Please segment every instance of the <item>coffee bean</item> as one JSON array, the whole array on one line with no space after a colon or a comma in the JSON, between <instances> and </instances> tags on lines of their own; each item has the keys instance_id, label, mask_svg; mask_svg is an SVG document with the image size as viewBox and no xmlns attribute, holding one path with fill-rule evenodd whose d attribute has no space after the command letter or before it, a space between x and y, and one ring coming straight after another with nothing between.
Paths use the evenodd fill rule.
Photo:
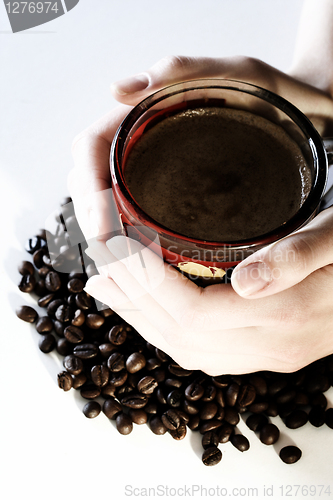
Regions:
<instances>
[{"instance_id":1,"label":"coffee bean","mask_svg":"<svg viewBox=\"0 0 333 500\"><path fill-rule=\"evenodd\" d=\"M81 396L86 399L94 399L100 396L101 392L101 389L92 384L89 384L82 386L80 392Z\"/></svg>"},{"instance_id":2,"label":"coffee bean","mask_svg":"<svg viewBox=\"0 0 333 500\"><path fill-rule=\"evenodd\" d=\"M148 394L152 394L158 385L157 381L151 376L146 376L139 380L139 381L137 385L137 389L142 393L147 395Z\"/></svg>"},{"instance_id":3,"label":"coffee bean","mask_svg":"<svg viewBox=\"0 0 333 500\"><path fill-rule=\"evenodd\" d=\"M229 385L230 381L230 376L228 375L220 375L222 376L218 376L212 377L212 381L215 386L219 388L225 388Z\"/></svg>"},{"instance_id":4,"label":"coffee bean","mask_svg":"<svg viewBox=\"0 0 333 500\"><path fill-rule=\"evenodd\" d=\"M118 387L122 386L126 381L128 376L128 374L126 370L125 369L118 372L110 374L109 382L115 386Z\"/></svg>"},{"instance_id":5,"label":"coffee bean","mask_svg":"<svg viewBox=\"0 0 333 500\"><path fill-rule=\"evenodd\" d=\"M28 239L25 245L25 249L29 254L33 254L36 250L38 250L43 246L45 245L45 241L43 240L38 236L33 236L33 237Z\"/></svg>"},{"instance_id":6,"label":"coffee bean","mask_svg":"<svg viewBox=\"0 0 333 500\"><path fill-rule=\"evenodd\" d=\"M108 357L118 348L110 343L103 343L98 346L100 352L103 357L107 359Z\"/></svg>"},{"instance_id":7,"label":"coffee bean","mask_svg":"<svg viewBox=\"0 0 333 500\"><path fill-rule=\"evenodd\" d=\"M247 407L247 410L253 413L259 414L264 412L268 410L269 404L267 401L263 401L259 402L259 401L253 403Z\"/></svg>"},{"instance_id":8,"label":"coffee bean","mask_svg":"<svg viewBox=\"0 0 333 500\"><path fill-rule=\"evenodd\" d=\"M327 399L323 393L314 393L316 394L311 394L310 398L310 402L311 406L319 406L325 410L327 406Z\"/></svg>"},{"instance_id":9,"label":"coffee bean","mask_svg":"<svg viewBox=\"0 0 333 500\"><path fill-rule=\"evenodd\" d=\"M45 275L50 271L50 267L44 265L44 261L43 259L46 254L46 252L45 248L44 248L36 250L33 254L33 263L35 267L39 270L40 269L45 268L47 269L47 273L42 276L43 277L47 276Z\"/></svg>"},{"instance_id":10,"label":"coffee bean","mask_svg":"<svg viewBox=\"0 0 333 500\"><path fill-rule=\"evenodd\" d=\"M117 415L121 413L122 411L122 407L120 403L113 398L110 398L105 401L103 405L102 409L107 418L112 419L116 419Z\"/></svg>"},{"instance_id":11,"label":"coffee bean","mask_svg":"<svg viewBox=\"0 0 333 500\"><path fill-rule=\"evenodd\" d=\"M276 402L271 400L269 403L265 412L267 416L269 416L274 417L278 415L278 406ZM251 404L249 408L252 406Z\"/></svg>"},{"instance_id":12,"label":"coffee bean","mask_svg":"<svg viewBox=\"0 0 333 500\"><path fill-rule=\"evenodd\" d=\"M177 364L176 363L172 363L168 365L168 369L170 373L178 377L185 377L189 376L194 372L191 370L187 370L181 367Z\"/></svg>"},{"instance_id":13,"label":"coffee bean","mask_svg":"<svg viewBox=\"0 0 333 500\"><path fill-rule=\"evenodd\" d=\"M203 397L205 391L202 385L193 382L185 388L185 397L190 401L196 401Z\"/></svg>"},{"instance_id":14,"label":"coffee bean","mask_svg":"<svg viewBox=\"0 0 333 500\"><path fill-rule=\"evenodd\" d=\"M189 428L190 429L194 431L194 430L198 430L200 423L200 418L198 414L190 416L190 418L187 424L187 425Z\"/></svg>"},{"instance_id":15,"label":"coffee bean","mask_svg":"<svg viewBox=\"0 0 333 500\"><path fill-rule=\"evenodd\" d=\"M231 435L230 441L236 449L237 449L242 452L246 451L249 449L250 445L248 440L245 435L239 434L235 434Z\"/></svg>"},{"instance_id":16,"label":"coffee bean","mask_svg":"<svg viewBox=\"0 0 333 500\"><path fill-rule=\"evenodd\" d=\"M99 314L91 313L86 316L86 325L90 328L96 330L100 328L104 323L105 322L105 318Z\"/></svg>"},{"instance_id":17,"label":"coffee bean","mask_svg":"<svg viewBox=\"0 0 333 500\"><path fill-rule=\"evenodd\" d=\"M246 407L252 404L254 401L256 397L256 391L254 387L251 384L241 385L238 395L237 400L237 404L241 407Z\"/></svg>"},{"instance_id":18,"label":"coffee bean","mask_svg":"<svg viewBox=\"0 0 333 500\"><path fill-rule=\"evenodd\" d=\"M23 305L23 306L18 307L16 310L16 314L18 318L26 322L30 323L34 323L37 319L38 317L38 313L32 307Z\"/></svg>"},{"instance_id":19,"label":"coffee bean","mask_svg":"<svg viewBox=\"0 0 333 500\"><path fill-rule=\"evenodd\" d=\"M304 425L308 422L308 416L306 412L302 410L295 410L286 417L285 423L286 427L290 428L291 429L296 429L303 426Z\"/></svg>"},{"instance_id":20,"label":"coffee bean","mask_svg":"<svg viewBox=\"0 0 333 500\"><path fill-rule=\"evenodd\" d=\"M209 431L204 434L202 438L202 445L204 449L206 449L212 446L216 446L217 447L219 443L219 439L217 433L213 431Z\"/></svg>"},{"instance_id":21,"label":"coffee bean","mask_svg":"<svg viewBox=\"0 0 333 500\"><path fill-rule=\"evenodd\" d=\"M34 267L31 262L27 261L22 261L18 267L18 272L22 275L33 275L34 273Z\"/></svg>"},{"instance_id":22,"label":"coffee bean","mask_svg":"<svg viewBox=\"0 0 333 500\"><path fill-rule=\"evenodd\" d=\"M47 316L42 316L44 317L39 317L39 318L36 323L36 329L38 333L43 334L51 332L53 328L53 323L51 319Z\"/></svg>"},{"instance_id":23,"label":"coffee bean","mask_svg":"<svg viewBox=\"0 0 333 500\"><path fill-rule=\"evenodd\" d=\"M208 448L203 452L202 459L203 464L207 466L212 466L217 464L221 461L222 457L222 452L215 446L213 446Z\"/></svg>"},{"instance_id":24,"label":"coffee bean","mask_svg":"<svg viewBox=\"0 0 333 500\"><path fill-rule=\"evenodd\" d=\"M180 388L182 385L182 383L181 379L171 378L169 378L165 380L165 386L169 388ZM146 367L147 369L147 364Z\"/></svg>"},{"instance_id":25,"label":"coffee bean","mask_svg":"<svg viewBox=\"0 0 333 500\"><path fill-rule=\"evenodd\" d=\"M177 412L177 411L170 409L172 410L168 410L162 414L161 419L163 423L169 430L173 430L178 428L181 422L180 418Z\"/></svg>"},{"instance_id":26,"label":"coffee bean","mask_svg":"<svg viewBox=\"0 0 333 500\"><path fill-rule=\"evenodd\" d=\"M102 396L105 398L111 397L115 397L116 393L116 386L113 385L115 384L108 383L108 384L102 387Z\"/></svg>"},{"instance_id":27,"label":"coffee bean","mask_svg":"<svg viewBox=\"0 0 333 500\"><path fill-rule=\"evenodd\" d=\"M209 431L214 431L218 429L218 428L222 426L222 422L220 420L214 419L210 419L200 424L199 429L201 434L203 434Z\"/></svg>"},{"instance_id":28,"label":"coffee bean","mask_svg":"<svg viewBox=\"0 0 333 500\"><path fill-rule=\"evenodd\" d=\"M282 461L287 464L292 464L297 462L301 457L302 453L300 449L298 447L294 446L287 446L283 448L280 451L279 455Z\"/></svg>"},{"instance_id":29,"label":"coffee bean","mask_svg":"<svg viewBox=\"0 0 333 500\"><path fill-rule=\"evenodd\" d=\"M239 415L237 411L234 407L225 407L225 409L224 420L232 425L236 425L238 424L240 419Z\"/></svg>"},{"instance_id":30,"label":"coffee bean","mask_svg":"<svg viewBox=\"0 0 333 500\"><path fill-rule=\"evenodd\" d=\"M69 372L65 371L61 372L60 372L57 377L58 381L58 386L65 391L67 391L71 389L73 385L73 380Z\"/></svg>"},{"instance_id":31,"label":"coffee bean","mask_svg":"<svg viewBox=\"0 0 333 500\"><path fill-rule=\"evenodd\" d=\"M57 340L56 349L59 355L64 356L64 357L72 353L72 348L73 348L72 344L67 341L67 339L63 338L61 338Z\"/></svg>"},{"instance_id":32,"label":"coffee bean","mask_svg":"<svg viewBox=\"0 0 333 500\"><path fill-rule=\"evenodd\" d=\"M267 445L270 445L276 443L278 439L280 434L279 430L275 424L267 423L260 431L260 436L259 434L260 440L261 442Z\"/></svg>"},{"instance_id":33,"label":"coffee bean","mask_svg":"<svg viewBox=\"0 0 333 500\"><path fill-rule=\"evenodd\" d=\"M179 441L185 438L187 431L186 424L183 422L181 422L179 426L175 429L171 430L168 431L172 438Z\"/></svg>"},{"instance_id":34,"label":"coffee bean","mask_svg":"<svg viewBox=\"0 0 333 500\"><path fill-rule=\"evenodd\" d=\"M173 408L177 408L180 407L183 398L183 394L181 390L177 389L175 389L168 393L166 400L167 404Z\"/></svg>"},{"instance_id":35,"label":"coffee bean","mask_svg":"<svg viewBox=\"0 0 333 500\"><path fill-rule=\"evenodd\" d=\"M285 389L288 383L287 379L285 376L281 376L276 380L269 384L268 389L268 393L270 396L274 396L284 389Z\"/></svg>"},{"instance_id":36,"label":"coffee bean","mask_svg":"<svg viewBox=\"0 0 333 500\"><path fill-rule=\"evenodd\" d=\"M24 274L26 275L23 275L18 286L19 290L25 293L31 293L34 289L36 284L36 280L34 276L29 274Z\"/></svg>"},{"instance_id":37,"label":"coffee bean","mask_svg":"<svg viewBox=\"0 0 333 500\"><path fill-rule=\"evenodd\" d=\"M53 293L40 297L38 300L38 305L43 308L47 307L50 302L54 299L55 294Z\"/></svg>"},{"instance_id":38,"label":"coffee bean","mask_svg":"<svg viewBox=\"0 0 333 500\"><path fill-rule=\"evenodd\" d=\"M76 305L79 309L84 310L89 310L93 305L93 301L91 297L84 291L80 292L81 293L76 294L75 299Z\"/></svg>"},{"instance_id":39,"label":"coffee bean","mask_svg":"<svg viewBox=\"0 0 333 500\"><path fill-rule=\"evenodd\" d=\"M193 403L185 399L182 403L182 408L186 413L190 415L194 415L199 414L199 407Z\"/></svg>"},{"instance_id":40,"label":"coffee bean","mask_svg":"<svg viewBox=\"0 0 333 500\"><path fill-rule=\"evenodd\" d=\"M149 423L150 428L153 433L157 435L162 435L166 433L167 431L167 429L163 423L160 417L156 415L151 417Z\"/></svg>"},{"instance_id":41,"label":"coffee bean","mask_svg":"<svg viewBox=\"0 0 333 500\"><path fill-rule=\"evenodd\" d=\"M99 387L103 387L108 384L109 376L109 370L106 366L102 365L95 365L91 370L91 377L94 384Z\"/></svg>"},{"instance_id":42,"label":"coffee bean","mask_svg":"<svg viewBox=\"0 0 333 500\"><path fill-rule=\"evenodd\" d=\"M109 332L109 341L116 346L121 345L125 342L127 337L127 333L124 325L116 325L111 328Z\"/></svg>"},{"instance_id":43,"label":"coffee bean","mask_svg":"<svg viewBox=\"0 0 333 500\"><path fill-rule=\"evenodd\" d=\"M124 355L117 351L114 351L109 357L107 361L107 365L109 369L113 372L118 372L124 369L125 367L125 360Z\"/></svg>"},{"instance_id":44,"label":"coffee bean","mask_svg":"<svg viewBox=\"0 0 333 500\"><path fill-rule=\"evenodd\" d=\"M316 427L321 427L325 422L325 411L322 407L318 406L314 406L310 411L308 417L311 424Z\"/></svg>"},{"instance_id":45,"label":"coffee bean","mask_svg":"<svg viewBox=\"0 0 333 500\"><path fill-rule=\"evenodd\" d=\"M46 295L47 294L47 290L45 286L45 282L43 279L39 279L35 284L34 288L33 289L34 294L38 296L38 297L42 297Z\"/></svg>"},{"instance_id":46,"label":"coffee bean","mask_svg":"<svg viewBox=\"0 0 333 500\"><path fill-rule=\"evenodd\" d=\"M148 401L148 397L142 394L136 393L131 393L121 399L121 403L123 406L135 409L139 409L144 407L147 403Z\"/></svg>"},{"instance_id":47,"label":"coffee bean","mask_svg":"<svg viewBox=\"0 0 333 500\"><path fill-rule=\"evenodd\" d=\"M54 271L51 271L46 275L45 280L45 285L47 289L51 292L55 292L60 289L61 285L61 281L60 277L58 273Z\"/></svg>"},{"instance_id":48,"label":"coffee bean","mask_svg":"<svg viewBox=\"0 0 333 500\"><path fill-rule=\"evenodd\" d=\"M101 411L101 407L99 403L95 401L90 401L84 405L82 412L88 418L93 418L97 417L100 413Z\"/></svg>"},{"instance_id":49,"label":"coffee bean","mask_svg":"<svg viewBox=\"0 0 333 500\"><path fill-rule=\"evenodd\" d=\"M55 317L56 310L57 310L60 305L64 303L65 302L61 299L54 299L49 302L47 306L47 313L51 318Z\"/></svg>"},{"instance_id":50,"label":"coffee bean","mask_svg":"<svg viewBox=\"0 0 333 500\"><path fill-rule=\"evenodd\" d=\"M119 433L123 435L127 435L131 433L133 429L133 424L130 416L124 413L120 413L116 418L116 427Z\"/></svg>"},{"instance_id":51,"label":"coffee bean","mask_svg":"<svg viewBox=\"0 0 333 500\"><path fill-rule=\"evenodd\" d=\"M255 389L257 395L260 396L265 396L267 393L267 383L265 379L261 376L254 374L252 374L249 378L249 382Z\"/></svg>"},{"instance_id":52,"label":"coffee bean","mask_svg":"<svg viewBox=\"0 0 333 500\"><path fill-rule=\"evenodd\" d=\"M291 389L287 388L277 394L275 401L278 405L284 405L293 401L296 395L296 393L295 389Z\"/></svg>"},{"instance_id":53,"label":"coffee bean","mask_svg":"<svg viewBox=\"0 0 333 500\"><path fill-rule=\"evenodd\" d=\"M55 315L56 319L62 323L67 323L72 320L73 316L73 311L71 307L67 304L61 304L57 309L55 313Z\"/></svg>"},{"instance_id":54,"label":"coffee bean","mask_svg":"<svg viewBox=\"0 0 333 500\"><path fill-rule=\"evenodd\" d=\"M95 358L96 357L98 353L98 349L96 345L94 344L88 343L84 343L86 344L80 344L75 346L73 350L73 354L77 357L84 360L89 359Z\"/></svg>"},{"instance_id":55,"label":"coffee bean","mask_svg":"<svg viewBox=\"0 0 333 500\"><path fill-rule=\"evenodd\" d=\"M72 375L73 384L73 388L75 389L79 389L80 388L87 382L87 378L85 374L82 372L76 375Z\"/></svg>"},{"instance_id":56,"label":"coffee bean","mask_svg":"<svg viewBox=\"0 0 333 500\"><path fill-rule=\"evenodd\" d=\"M223 423L221 427L219 429L218 427L217 433L219 440L220 443L225 443L229 441L232 434L233 434L234 430L234 426L228 423Z\"/></svg>"},{"instance_id":57,"label":"coffee bean","mask_svg":"<svg viewBox=\"0 0 333 500\"><path fill-rule=\"evenodd\" d=\"M333 429L333 408L330 408L325 411L325 421L326 425L332 429Z\"/></svg>"},{"instance_id":58,"label":"coffee bean","mask_svg":"<svg viewBox=\"0 0 333 500\"><path fill-rule=\"evenodd\" d=\"M146 411L142 409L130 409L128 413L134 423L138 425L146 424L148 420L148 416Z\"/></svg>"},{"instance_id":59,"label":"coffee bean","mask_svg":"<svg viewBox=\"0 0 333 500\"><path fill-rule=\"evenodd\" d=\"M199 414L201 419L204 420L209 420L215 417L217 413L218 409L218 405L213 402L207 402L202 406Z\"/></svg>"},{"instance_id":60,"label":"coffee bean","mask_svg":"<svg viewBox=\"0 0 333 500\"><path fill-rule=\"evenodd\" d=\"M82 330L77 327L73 326L69 325L71 326L67 326L64 330L64 335L67 340L72 343L75 344L82 342L84 338L84 334Z\"/></svg>"},{"instance_id":61,"label":"coffee bean","mask_svg":"<svg viewBox=\"0 0 333 500\"><path fill-rule=\"evenodd\" d=\"M230 384L226 391L225 396L226 404L231 407L233 407L236 403L238 396L240 388L240 387L237 383L234 383Z\"/></svg>"},{"instance_id":62,"label":"coffee bean","mask_svg":"<svg viewBox=\"0 0 333 500\"><path fill-rule=\"evenodd\" d=\"M81 359L72 354L70 354L65 357L63 361L63 365L66 370L73 375L79 375L83 370L83 363Z\"/></svg>"},{"instance_id":63,"label":"coffee bean","mask_svg":"<svg viewBox=\"0 0 333 500\"><path fill-rule=\"evenodd\" d=\"M84 283L81 279L75 278L73 278L68 281L67 286L68 292L76 294L82 292L84 287Z\"/></svg>"},{"instance_id":64,"label":"coffee bean","mask_svg":"<svg viewBox=\"0 0 333 500\"><path fill-rule=\"evenodd\" d=\"M268 420L266 416L262 414L252 414L247 418L246 423L247 425L252 431L257 432L261 430L267 423L268 425Z\"/></svg>"},{"instance_id":65,"label":"coffee bean","mask_svg":"<svg viewBox=\"0 0 333 500\"><path fill-rule=\"evenodd\" d=\"M145 358L142 354L138 352L134 352L127 358L126 363L126 368L129 373L134 373L144 368L146 363L146 359Z\"/></svg>"},{"instance_id":66,"label":"coffee bean","mask_svg":"<svg viewBox=\"0 0 333 500\"><path fill-rule=\"evenodd\" d=\"M49 333L45 335L42 335L38 343L39 349L44 353L49 353L55 348L56 344L56 340L54 336L50 333Z\"/></svg>"},{"instance_id":67,"label":"coffee bean","mask_svg":"<svg viewBox=\"0 0 333 500\"><path fill-rule=\"evenodd\" d=\"M204 388L204 392L201 399L203 400L201 401L208 402L214 400L217 394L217 390L215 386L211 384L209 384ZM222 395L222 391L220 389L220 391ZM218 401L217 402L220 404Z\"/></svg>"}]
</instances>

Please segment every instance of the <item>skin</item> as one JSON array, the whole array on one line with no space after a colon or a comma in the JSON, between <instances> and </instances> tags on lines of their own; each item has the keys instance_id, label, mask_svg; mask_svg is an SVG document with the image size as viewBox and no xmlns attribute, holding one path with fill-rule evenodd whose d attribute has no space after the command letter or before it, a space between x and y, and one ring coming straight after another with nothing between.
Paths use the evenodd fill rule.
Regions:
<instances>
[{"instance_id":1,"label":"skin","mask_svg":"<svg viewBox=\"0 0 333 500\"><path fill-rule=\"evenodd\" d=\"M117 236L105 241L104 234L111 230L109 157L111 142L120 123L132 107L154 91L173 83L197 78L214 77L241 80L261 86L279 94L294 104L310 118L322 136L333 136L333 7L331 0L309 0L305 3L300 25L293 66L288 75L258 60L241 56L215 59L174 56L164 58L146 72L116 83L111 86L112 94L121 104L77 136L73 143L74 168L69 175L69 187L79 223L89 243L88 255L95 260L100 274L89 279L86 286L87 293L108 305L133 326L148 341L166 352L177 362L185 368L202 370L210 375L247 373L260 370L291 372L333 352L333 208L329 208L318 215L303 229L254 254L239 264L233 274L231 286L223 284L199 288L148 249L124 236Z\"/></svg>"}]
</instances>

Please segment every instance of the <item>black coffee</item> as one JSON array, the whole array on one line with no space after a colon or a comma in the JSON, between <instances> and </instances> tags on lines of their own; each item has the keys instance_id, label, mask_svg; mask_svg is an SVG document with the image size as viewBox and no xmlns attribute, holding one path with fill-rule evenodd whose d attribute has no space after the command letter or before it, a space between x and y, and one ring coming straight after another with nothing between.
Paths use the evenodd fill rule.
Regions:
<instances>
[{"instance_id":1,"label":"black coffee","mask_svg":"<svg viewBox=\"0 0 333 500\"><path fill-rule=\"evenodd\" d=\"M191 238L218 242L243 240L264 234L284 224L298 211L310 189L310 172L298 146L282 128L261 117L245 111L224 108L208 107L182 111L159 122L140 137L129 154L125 167L125 179L130 192L138 204L149 216L168 229Z\"/></svg>"}]
</instances>

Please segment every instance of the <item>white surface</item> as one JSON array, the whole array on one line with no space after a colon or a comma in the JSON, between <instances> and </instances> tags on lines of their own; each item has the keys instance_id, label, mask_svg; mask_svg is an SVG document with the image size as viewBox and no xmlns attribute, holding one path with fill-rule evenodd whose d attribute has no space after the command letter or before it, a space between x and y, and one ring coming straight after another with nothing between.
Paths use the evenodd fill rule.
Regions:
<instances>
[{"instance_id":1,"label":"white surface","mask_svg":"<svg viewBox=\"0 0 333 500\"><path fill-rule=\"evenodd\" d=\"M301 461L292 466L283 465L274 448L263 445L243 423L240 427L250 439L251 449L243 455L229 445L222 447L224 458L218 466L207 469L201 462L200 436L192 432L181 442L174 442L170 436L157 437L146 427L136 427L130 436L121 436L103 415L94 420L87 420L81 412L84 402L72 391L64 394L56 385L56 375L61 369L57 355L43 355L37 348L38 335L33 327L18 320L13 313L17 305L29 302L29 298L17 290L17 265L26 255L22 248L26 239L44 224L44 220L66 193L66 176L72 164L70 146L74 135L115 105L108 91L112 81L145 69L166 54L205 55L215 56L241 54L256 56L286 71L290 65L302 0L296 0L212 0L200 1L194 0L159 2L148 0L82 0L71 12L43 26L12 35L4 6L0 3L1 97L1 180L0 184L1 222L1 335L0 339L1 421L0 453L2 457L0 493L2 499L65 499L72 498L89 499L91 494L103 499L126 498L135 494L126 495L125 485L140 488L157 488L158 484L171 488L188 486L190 490L178 492L189 497L194 484L199 488L194 497L213 496L214 490L200 492L200 488L215 488L215 497L221 496L216 488L228 488L227 496L282 498L280 485L330 485L333 496L332 461L333 432L326 427L315 429L309 425L296 431L288 431L278 444L294 442L304 451ZM258 495L244 490L232 492L232 488L246 488L257 487ZM333 389L328 393L332 407ZM168 496L176 496L172 489Z\"/></svg>"}]
</instances>

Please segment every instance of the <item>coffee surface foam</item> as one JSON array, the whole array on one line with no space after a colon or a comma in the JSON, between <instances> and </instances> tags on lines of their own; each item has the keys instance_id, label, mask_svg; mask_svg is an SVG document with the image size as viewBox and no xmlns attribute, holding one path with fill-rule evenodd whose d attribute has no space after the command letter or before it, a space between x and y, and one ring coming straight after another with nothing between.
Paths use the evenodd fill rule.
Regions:
<instances>
[{"instance_id":1,"label":"coffee surface foam","mask_svg":"<svg viewBox=\"0 0 333 500\"><path fill-rule=\"evenodd\" d=\"M311 187L311 174L299 147L281 127L264 118L246 111L214 107L205 107L180 112L164 119L145 132L130 151L125 167L125 179L128 189L141 209L160 224L184 236L208 241L229 242L252 238L266 233L285 223L299 210Z\"/></svg>"}]
</instances>

